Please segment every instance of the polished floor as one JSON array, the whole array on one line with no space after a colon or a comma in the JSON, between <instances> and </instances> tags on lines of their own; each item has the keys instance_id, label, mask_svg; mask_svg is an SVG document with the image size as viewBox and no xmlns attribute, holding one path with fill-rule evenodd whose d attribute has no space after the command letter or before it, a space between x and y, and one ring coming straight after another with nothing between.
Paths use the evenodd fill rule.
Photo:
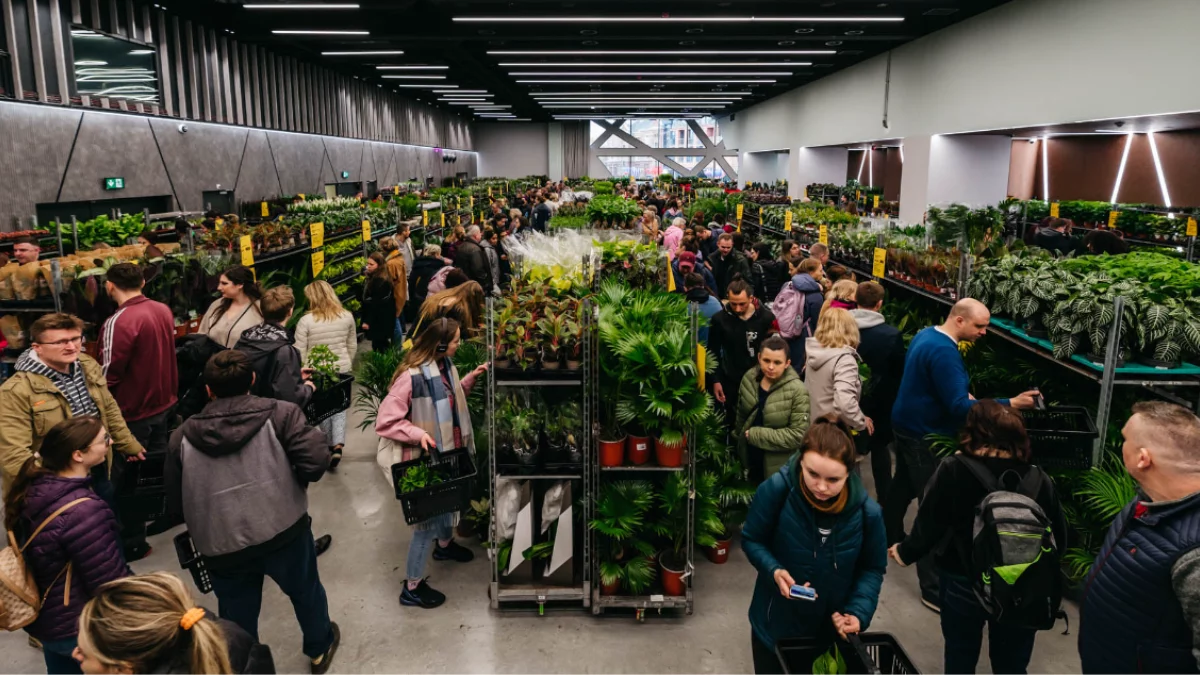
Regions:
<instances>
[{"instance_id":1,"label":"polished floor","mask_svg":"<svg viewBox=\"0 0 1200 675\"><path fill-rule=\"evenodd\" d=\"M328 593L332 616L341 626L343 639L331 673L747 673L752 671L747 610L756 573L736 545L728 565L714 566L702 558L697 562L694 615L688 617L648 616L640 625L629 615L594 616L580 611L554 611L542 617L530 612L497 612L490 610L487 595L488 565L476 544L477 559L471 563L429 562L430 583L448 595L447 605L435 610L403 609L397 601L410 529L404 524L400 508L375 464L375 436L351 430L345 460L337 472L310 486L309 494L315 532L333 534L333 547L320 558L320 573ZM938 616L919 603L915 572L892 564L885 579L881 600L871 630L893 633L923 673L942 671L942 645ZM265 589L260 639L272 647L279 673L308 672L306 659L300 652L300 632L286 597L269 581ZM1072 635L1063 635L1061 621L1057 630L1040 632L1029 671L1037 673L1072 673L1081 670L1076 648L1077 611L1070 605ZM44 673L40 651L29 647L22 632L0 636L0 673ZM136 572L159 570L179 571L171 542L172 532L152 538L153 555L132 565ZM215 609L215 598L205 595L199 602ZM989 672L985 646L979 672Z\"/></svg>"}]
</instances>

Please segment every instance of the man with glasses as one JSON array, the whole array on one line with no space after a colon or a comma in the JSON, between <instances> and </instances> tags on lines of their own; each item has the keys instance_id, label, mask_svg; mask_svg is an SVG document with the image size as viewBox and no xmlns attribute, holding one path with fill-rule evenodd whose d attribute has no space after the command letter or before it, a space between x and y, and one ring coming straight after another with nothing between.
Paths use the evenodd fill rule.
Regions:
<instances>
[{"instance_id":1,"label":"man with glasses","mask_svg":"<svg viewBox=\"0 0 1200 675\"><path fill-rule=\"evenodd\" d=\"M112 438L114 450L126 456L144 459L144 450L127 427L117 403L107 388L104 374L97 361L82 353L82 322L73 315L54 313L39 317L30 328L32 346L21 355L15 366L16 373L0 386L0 472L3 478L3 490L6 494L24 462L40 448L44 435L59 422L72 417L87 415L98 417ZM115 510L114 493L109 478L113 457L110 450L108 462L93 470L94 488Z\"/></svg>"},{"instance_id":2,"label":"man with glasses","mask_svg":"<svg viewBox=\"0 0 1200 675\"><path fill-rule=\"evenodd\" d=\"M764 340L776 330L774 313L764 307L755 306L753 292L746 279L736 278L728 284L726 307L712 318L709 330L708 349L716 358L719 365L713 393L719 403L725 407L727 425L732 426L736 421L737 399L741 381L745 374L756 365L759 351Z\"/></svg>"}]
</instances>

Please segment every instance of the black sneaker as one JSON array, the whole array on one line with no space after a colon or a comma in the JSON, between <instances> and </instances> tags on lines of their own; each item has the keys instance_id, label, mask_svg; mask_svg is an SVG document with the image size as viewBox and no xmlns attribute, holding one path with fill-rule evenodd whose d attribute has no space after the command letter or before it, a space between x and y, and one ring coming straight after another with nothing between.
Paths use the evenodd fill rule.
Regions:
<instances>
[{"instance_id":1,"label":"black sneaker","mask_svg":"<svg viewBox=\"0 0 1200 675\"><path fill-rule=\"evenodd\" d=\"M324 654L310 662L311 673L315 675L322 675L328 671L331 665L334 656L340 643L340 630L338 626L335 622L331 622L331 631L333 635L333 640L330 646Z\"/></svg>"},{"instance_id":2,"label":"black sneaker","mask_svg":"<svg viewBox=\"0 0 1200 675\"><path fill-rule=\"evenodd\" d=\"M438 561L451 560L464 563L473 560L474 556L473 552L466 548L458 544L452 539L450 544L444 547L436 543L432 555L433 559Z\"/></svg>"},{"instance_id":3,"label":"black sneaker","mask_svg":"<svg viewBox=\"0 0 1200 675\"><path fill-rule=\"evenodd\" d=\"M411 589L406 581L402 592L398 600L402 606L412 606L424 608L435 608L442 605L445 601L445 595L429 586L423 578L415 589Z\"/></svg>"},{"instance_id":4,"label":"black sneaker","mask_svg":"<svg viewBox=\"0 0 1200 675\"><path fill-rule=\"evenodd\" d=\"M320 556L330 548L332 540L332 536L327 534L328 535L323 535L314 540L315 545L316 555Z\"/></svg>"}]
</instances>

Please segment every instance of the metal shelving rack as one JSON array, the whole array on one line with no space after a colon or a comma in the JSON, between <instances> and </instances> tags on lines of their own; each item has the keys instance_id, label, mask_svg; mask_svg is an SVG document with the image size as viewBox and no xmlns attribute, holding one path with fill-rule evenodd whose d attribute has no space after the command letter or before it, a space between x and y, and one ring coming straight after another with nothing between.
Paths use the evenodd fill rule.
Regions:
<instances>
[{"instance_id":1,"label":"metal shelving rack","mask_svg":"<svg viewBox=\"0 0 1200 675\"><path fill-rule=\"evenodd\" d=\"M586 300L581 303L579 319L583 329L582 360L577 377L531 378L503 378L498 376L495 367L497 327L495 323L495 300L489 296L486 306L486 333L490 371L486 392L490 494L494 497L500 480L569 482L582 484L582 494L572 494L573 504L585 504L578 519L581 528L575 536L582 544L582 558L578 566L579 584L569 586L558 586L536 580L530 584L506 584L501 581L498 556L492 556L489 595L491 609L502 609L504 604L535 603L541 615L546 604L578 602L586 609L591 601L592 560L591 537L586 532L594 482L589 467L593 464L592 439L595 378L597 365L595 328L598 311L593 302ZM580 391L582 417L577 441L582 457L579 473L546 473L527 475L509 475L498 472L495 415L497 388L559 388L565 392ZM497 543L498 525L493 507L489 524L489 541ZM522 552L513 551L512 556Z\"/></svg>"},{"instance_id":2,"label":"metal shelving rack","mask_svg":"<svg viewBox=\"0 0 1200 675\"><path fill-rule=\"evenodd\" d=\"M608 608L623 608L635 610L635 619L643 622L646 610L682 610L689 616L694 610L695 494L697 467L697 455L694 429L689 429L687 435L687 459L682 467L664 467L647 465L637 466L603 467L599 466L599 452L593 452L593 460L590 466L593 476L593 484L597 491L603 477L615 478L660 476L673 472L686 472L690 488L687 506L686 558L684 576L686 590L683 596L674 596L657 593L638 595L605 595L601 593L600 584L596 583L592 589L591 606L594 615L600 615ZM699 312L696 303L688 303L689 327L692 337L692 359L696 358L698 345ZM592 579L599 579L599 556L593 556L592 567ZM592 551L596 550L595 533L589 529L589 538ZM592 400L599 402L598 376L591 380L597 389ZM589 501L588 520L594 519L594 499ZM592 435L592 443L598 443L600 437L599 429L595 428ZM598 426L599 414L592 416Z\"/></svg>"}]
</instances>

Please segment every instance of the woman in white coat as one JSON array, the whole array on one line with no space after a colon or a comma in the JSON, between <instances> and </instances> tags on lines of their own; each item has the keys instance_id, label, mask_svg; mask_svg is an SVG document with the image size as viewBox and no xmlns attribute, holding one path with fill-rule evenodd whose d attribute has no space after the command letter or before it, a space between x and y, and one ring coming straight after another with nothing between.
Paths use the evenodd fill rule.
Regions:
<instances>
[{"instance_id":1,"label":"woman in white coat","mask_svg":"<svg viewBox=\"0 0 1200 675\"><path fill-rule=\"evenodd\" d=\"M856 322L846 309L832 307L822 311L813 337L807 338L806 349L805 384L809 392L811 409L811 419L819 419L831 413L851 429L874 434L873 422L861 409L862 382L859 372L859 357L856 351L860 338Z\"/></svg>"},{"instance_id":2,"label":"woman in white coat","mask_svg":"<svg viewBox=\"0 0 1200 675\"><path fill-rule=\"evenodd\" d=\"M352 314L343 308L333 289L326 281L318 280L306 286L305 293L310 309L298 322L295 333L295 346L308 366L311 349L321 344L328 347L337 358L338 373L350 373L357 348L357 337L355 320ZM331 442L332 459L330 469L336 468L341 459L345 441L346 411L341 411L318 425Z\"/></svg>"}]
</instances>

